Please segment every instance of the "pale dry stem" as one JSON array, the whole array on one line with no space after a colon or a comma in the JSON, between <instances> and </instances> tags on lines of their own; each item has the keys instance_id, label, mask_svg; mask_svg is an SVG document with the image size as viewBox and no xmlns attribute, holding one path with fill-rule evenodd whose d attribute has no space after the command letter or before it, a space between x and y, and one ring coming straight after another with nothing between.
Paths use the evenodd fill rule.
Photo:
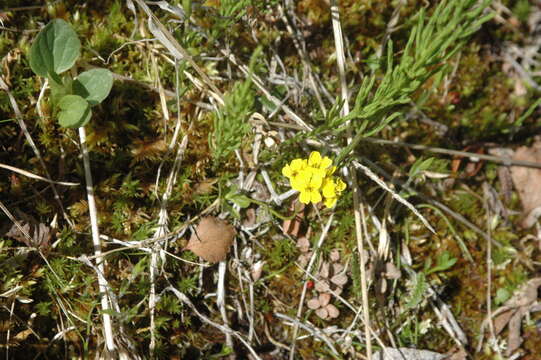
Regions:
<instances>
[{"instance_id":1,"label":"pale dry stem","mask_svg":"<svg viewBox=\"0 0 541 360\"><path fill-rule=\"evenodd\" d=\"M368 360L372 360L372 350L370 330L370 319L368 297L368 290L366 274L366 266L367 262L364 258L364 244L361 225L361 218L360 207L362 206L360 198L357 174L355 167L351 166L349 171L352 176L353 200L355 224L355 231L359 256L361 279L362 303L365 331L366 355ZM345 57L342 32L338 5L337 0L331 0L331 14L335 44L338 70L340 78L341 90L341 99L343 102L343 106L341 110L341 115L346 116L349 114L348 91L345 70ZM352 140L351 123L348 129L348 145Z\"/></svg>"},{"instance_id":2,"label":"pale dry stem","mask_svg":"<svg viewBox=\"0 0 541 360\"><path fill-rule=\"evenodd\" d=\"M88 205L91 224L91 228L94 251L95 256L100 256L102 252L98 225L97 211L94 194L90 163L88 151L86 143L86 133L84 127L80 127L79 132L80 144L83 157ZM110 308L107 285L106 281L102 277L98 276L98 281L102 314L103 327L105 336L106 345L109 352L114 352L116 348L113 334L111 317L107 312ZM103 274L105 274L105 270L104 259L97 258L96 263L98 270Z\"/></svg>"}]
</instances>

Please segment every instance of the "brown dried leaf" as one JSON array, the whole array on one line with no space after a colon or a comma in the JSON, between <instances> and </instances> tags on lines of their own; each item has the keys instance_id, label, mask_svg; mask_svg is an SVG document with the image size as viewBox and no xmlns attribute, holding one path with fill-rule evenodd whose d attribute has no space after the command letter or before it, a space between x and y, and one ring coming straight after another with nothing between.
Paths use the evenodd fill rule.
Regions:
<instances>
[{"instance_id":1,"label":"brown dried leaf","mask_svg":"<svg viewBox=\"0 0 541 360\"><path fill-rule=\"evenodd\" d=\"M22 231L14 224L11 228L5 235L9 237L13 238L25 244L29 247L37 248L43 251L45 251L49 249L51 243L52 235L51 228L46 225L42 223L36 224L32 226L28 223L22 225ZM31 236L31 239L28 239L24 234Z\"/></svg>"},{"instance_id":2,"label":"brown dried leaf","mask_svg":"<svg viewBox=\"0 0 541 360\"><path fill-rule=\"evenodd\" d=\"M136 140L132 143L132 147L131 151L135 162L140 162L149 159L158 159L161 155L167 151L167 144L162 138L157 140Z\"/></svg>"},{"instance_id":3,"label":"brown dried leaf","mask_svg":"<svg viewBox=\"0 0 541 360\"><path fill-rule=\"evenodd\" d=\"M511 174L514 185L517 190L523 206L523 220L521 224L524 227L531 227L535 222L540 213L533 210L541 206L541 169L513 166L511 169ZM541 163L541 141L537 141L532 147L520 147L514 152L513 160L537 162Z\"/></svg>"},{"instance_id":4,"label":"brown dried leaf","mask_svg":"<svg viewBox=\"0 0 541 360\"><path fill-rule=\"evenodd\" d=\"M192 235L186 247L187 250L190 250L207 261L214 263L222 261L226 256L229 251L231 245L236 234L235 229L229 223L211 216L209 216L202 219Z\"/></svg>"},{"instance_id":5,"label":"brown dried leaf","mask_svg":"<svg viewBox=\"0 0 541 360\"><path fill-rule=\"evenodd\" d=\"M523 307L520 310L514 313L509 322L508 327L509 332L508 334L506 354L508 356L510 356L519 348L523 341L523 339L521 336L521 325L523 316L529 311Z\"/></svg>"},{"instance_id":6,"label":"brown dried leaf","mask_svg":"<svg viewBox=\"0 0 541 360\"><path fill-rule=\"evenodd\" d=\"M496 316L493 321L495 334L498 335L507 325L515 312L515 311L511 309L509 310L504 312Z\"/></svg>"},{"instance_id":7,"label":"brown dried leaf","mask_svg":"<svg viewBox=\"0 0 541 360\"><path fill-rule=\"evenodd\" d=\"M194 190L194 194L200 195L205 194L211 193L213 191L214 187L213 185L217 182L217 178L213 178L209 179L206 179L199 183L195 185Z\"/></svg>"},{"instance_id":8,"label":"brown dried leaf","mask_svg":"<svg viewBox=\"0 0 541 360\"><path fill-rule=\"evenodd\" d=\"M14 337L14 339L18 341L24 341L28 336L32 334L32 330L28 329L27 329L17 333Z\"/></svg>"}]
</instances>

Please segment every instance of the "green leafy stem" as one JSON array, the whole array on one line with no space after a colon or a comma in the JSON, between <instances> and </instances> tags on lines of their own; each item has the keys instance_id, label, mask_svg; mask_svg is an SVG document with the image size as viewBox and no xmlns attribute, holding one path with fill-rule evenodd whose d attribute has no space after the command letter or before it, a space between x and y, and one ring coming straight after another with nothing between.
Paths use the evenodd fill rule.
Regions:
<instances>
[{"instance_id":1,"label":"green leafy stem","mask_svg":"<svg viewBox=\"0 0 541 360\"><path fill-rule=\"evenodd\" d=\"M64 72L71 69L75 64L80 55L81 42L73 29L68 23L61 19L54 19L40 31L30 49L30 66L34 73L49 80L52 98L53 111L62 127L71 128L78 128L84 126L90 121L92 114L91 107L100 104L108 95L112 87L113 79L111 72L105 69L96 68L84 72L73 78L69 75L59 76Z\"/></svg>"}]
</instances>

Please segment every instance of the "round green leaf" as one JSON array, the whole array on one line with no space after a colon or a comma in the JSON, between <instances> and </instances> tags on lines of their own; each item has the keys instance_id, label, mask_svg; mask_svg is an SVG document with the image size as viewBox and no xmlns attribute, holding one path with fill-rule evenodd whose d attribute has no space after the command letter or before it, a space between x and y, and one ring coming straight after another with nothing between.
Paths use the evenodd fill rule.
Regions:
<instances>
[{"instance_id":1,"label":"round green leaf","mask_svg":"<svg viewBox=\"0 0 541 360\"><path fill-rule=\"evenodd\" d=\"M112 87L113 79L111 72L105 69L93 69L81 73L76 79L73 84L73 92L85 99L92 106L96 105L105 99L108 95Z\"/></svg>"},{"instance_id":2,"label":"round green leaf","mask_svg":"<svg viewBox=\"0 0 541 360\"><path fill-rule=\"evenodd\" d=\"M35 73L46 78L49 74L59 74L71 68L74 64L80 54L80 42L75 32L69 24L61 19L55 19L42 29L34 41L30 50L30 66Z\"/></svg>"},{"instance_id":3,"label":"round green leaf","mask_svg":"<svg viewBox=\"0 0 541 360\"><path fill-rule=\"evenodd\" d=\"M92 114L89 103L81 97L77 95L66 95L60 99L58 106L60 110L58 117L59 123L62 127L73 128L78 128L88 124Z\"/></svg>"}]
</instances>

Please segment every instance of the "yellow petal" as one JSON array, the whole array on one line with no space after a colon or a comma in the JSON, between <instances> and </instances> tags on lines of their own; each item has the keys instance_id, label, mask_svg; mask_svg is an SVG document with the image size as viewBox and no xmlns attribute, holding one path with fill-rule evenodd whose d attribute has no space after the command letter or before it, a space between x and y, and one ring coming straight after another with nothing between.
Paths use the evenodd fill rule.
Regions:
<instances>
[{"instance_id":1,"label":"yellow petal","mask_svg":"<svg viewBox=\"0 0 541 360\"><path fill-rule=\"evenodd\" d=\"M325 181L327 182L323 185L322 190L323 196L325 196L327 198L335 197L336 196L336 192L335 190L336 186L331 180L329 181Z\"/></svg>"},{"instance_id":2,"label":"yellow petal","mask_svg":"<svg viewBox=\"0 0 541 360\"><path fill-rule=\"evenodd\" d=\"M322 169L326 169L330 167L332 163L332 160L328 157L323 157L323 159L321 161L320 168Z\"/></svg>"},{"instance_id":3,"label":"yellow petal","mask_svg":"<svg viewBox=\"0 0 541 360\"><path fill-rule=\"evenodd\" d=\"M310 202L310 197L311 199L310 193L305 191L306 192L301 192L299 198L300 202L304 204L309 204Z\"/></svg>"},{"instance_id":4,"label":"yellow petal","mask_svg":"<svg viewBox=\"0 0 541 360\"><path fill-rule=\"evenodd\" d=\"M297 171L302 170L305 166L305 164L306 160L300 159L295 159L291 162L291 166L292 170Z\"/></svg>"},{"instance_id":5,"label":"yellow petal","mask_svg":"<svg viewBox=\"0 0 541 360\"><path fill-rule=\"evenodd\" d=\"M323 176L317 173L313 173L310 179L310 181L309 183L312 188L319 189L321 188L323 181Z\"/></svg>"},{"instance_id":6,"label":"yellow petal","mask_svg":"<svg viewBox=\"0 0 541 360\"><path fill-rule=\"evenodd\" d=\"M313 176L315 176L319 177L323 179L325 177L326 173L326 171L320 168L309 167L310 171L312 172Z\"/></svg>"},{"instance_id":7,"label":"yellow petal","mask_svg":"<svg viewBox=\"0 0 541 360\"><path fill-rule=\"evenodd\" d=\"M324 203L327 208L331 208L336 204L337 200L337 198L336 197L332 197L330 198L326 198Z\"/></svg>"},{"instance_id":8,"label":"yellow petal","mask_svg":"<svg viewBox=\"0 0 541 360\"><path fill-rule=\"evenodd\" d=\"M316 204L322 201L322 197L319 191L311 191L310 194L310 199L312 203Z\"/></svg>"},{"instance_id":9,"label":"yellow petal","mask_svg":"<svg viewBox=\"0 0 541 360\"><path fill-rule=\"evenodd\" d=\"M295 177L290 180L290 184L293 190L302 191L305 189L307 184L303 181L297 177Z\"/></svg>"},{"instance_id":10,"label":"yellow petal","mask_svg":"<svg viewBox=\"0 0 541 360\"><path fill-rule=\"evenodd\" d=\"M298 181L305 183L307 186L310 182L310 180L312 176L312 174L310 170L304 169L305 170L301 170L295 177Z\"/></svg>"},{"instance_id":11,"label":"yellow petal","mask_svg":"<svg viewBox=\"0 0 541 360\"><path fill-rule=\"evenodd\" d=\"M290 166L288 165L287 165L282 168L282 174L287 177L290 178L292 175L292 170Z\"/></svg>"},{"instance_id":12,"label":"yellow petal","mask_svg":"<svg viewBox=\"0 0 541 360\"><path fill-rule=\"evenodd\" d=\"M311 152L311 153L309 157L308 164L309 165L313 167L319 167L319 165L321 162L321 156L319 152L315 151Z\"/></svg>"},{"instance_id":13,"label":"yellow petal","mask_svg":"<svg viewBox=\"0 0 541 360\"><path fill-rule=\"evenodd\" d=\"M336 171L337 167L336 166L332 166L328 168L326 172L327 176L331 176Z\"/></svg>"},{"instance_id":14,"label":"yellow petal","mask_svg":"<svg viewBox=\"0 0 541 360\"><path fill-rule=\"evenodd\" d=\"M341 192L346 189L346 183L341 180L343 179L337 178L336 183L336 190L339 192Z\"/></svg>"}]
</instances>

